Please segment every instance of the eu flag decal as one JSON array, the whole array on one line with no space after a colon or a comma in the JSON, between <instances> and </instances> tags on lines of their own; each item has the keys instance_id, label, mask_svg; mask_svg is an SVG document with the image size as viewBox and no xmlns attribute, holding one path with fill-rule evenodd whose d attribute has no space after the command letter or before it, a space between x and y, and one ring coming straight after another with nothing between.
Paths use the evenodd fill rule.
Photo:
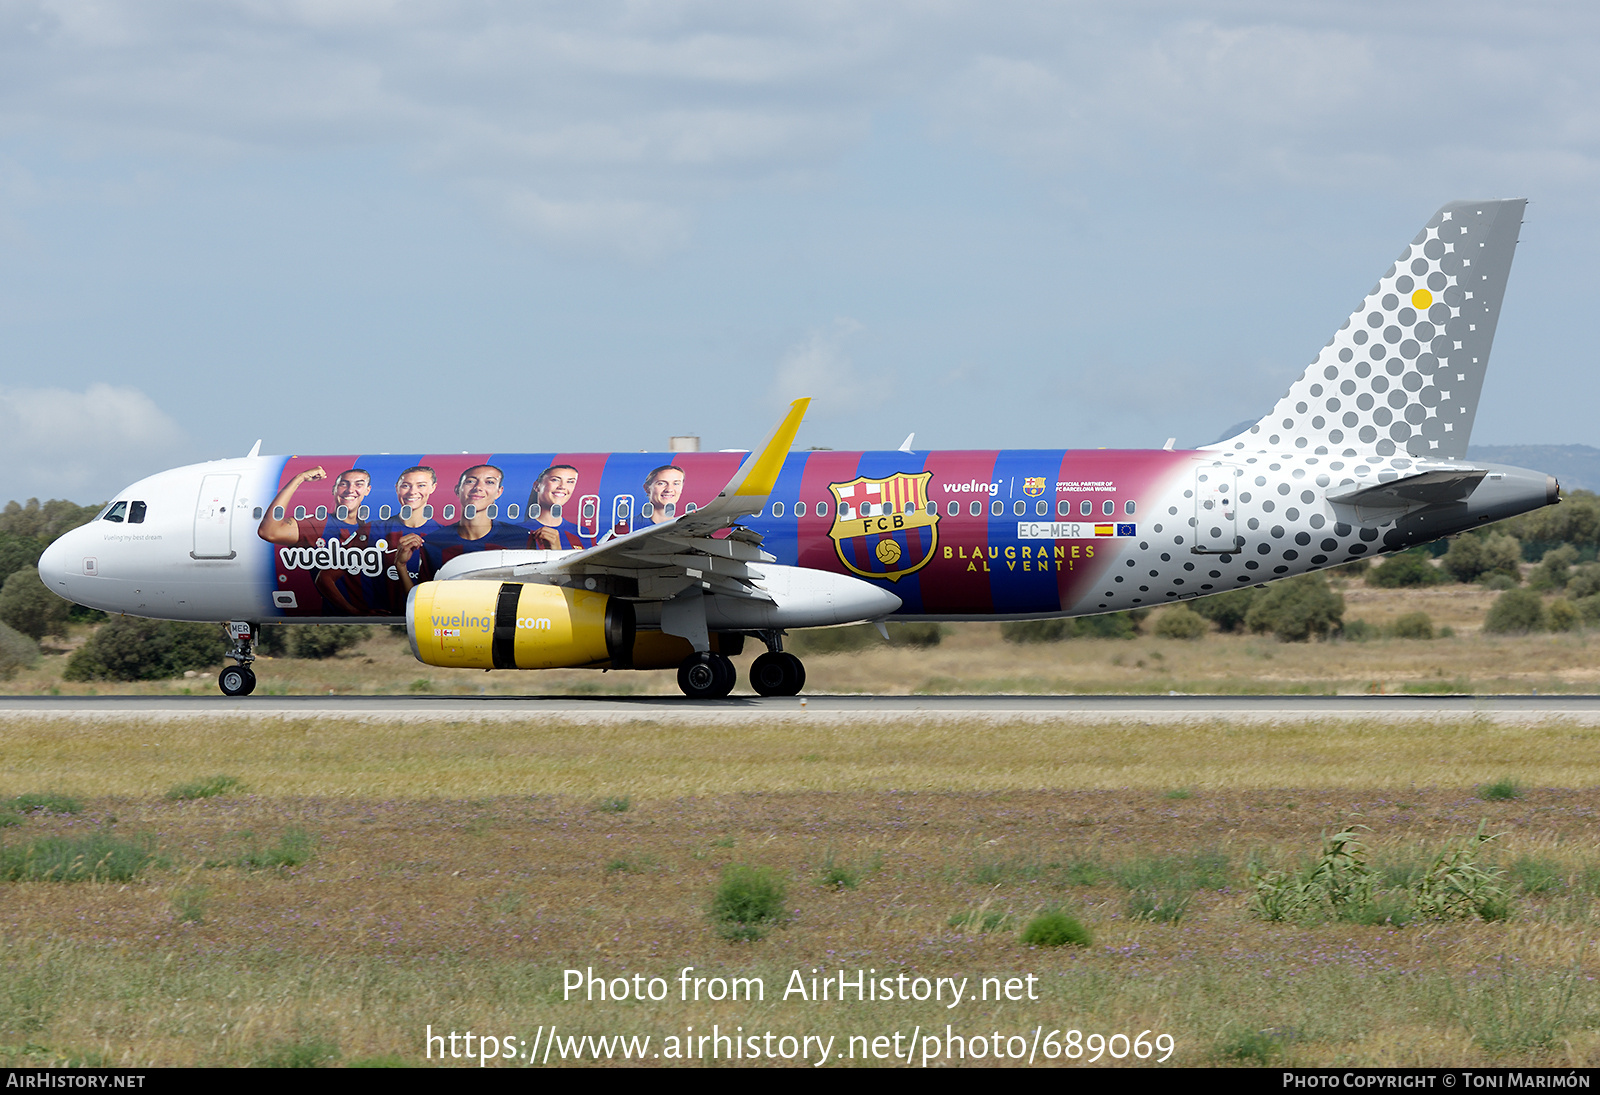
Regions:
<instances>
[{"instance_id":1,"label":"eu flag decal","mask_svg":"<svg viewBox=\"0 0 1600 1095\"><path fill-rule=\"evenodd\" d=\"M1117 526L1116 536L1121 537L1131 538L1137 536L1136 524L1130 523L1120 523Z\"/></svg>"},{"instance_id":2,"label":"eu flag decal","mask_svg":"<svg viewBox=\"0 0 1600 1095\"><path fill-rule=\"evenodd\" d=\"M933 559L937 546L938 513L929 509L926 489L932 472L902 474L880 479L859 478L828 486L835 500L835 518L829 532L841 562L852 572L865 578L895 581L920 569Z\"/></svg>"}]
</instances>

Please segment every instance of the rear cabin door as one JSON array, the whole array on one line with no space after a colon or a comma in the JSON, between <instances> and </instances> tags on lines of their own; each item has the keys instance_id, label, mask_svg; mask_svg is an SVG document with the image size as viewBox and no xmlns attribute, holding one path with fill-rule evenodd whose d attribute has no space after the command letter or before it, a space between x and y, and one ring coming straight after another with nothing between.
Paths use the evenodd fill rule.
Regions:
<instances>
[{"instance_id":1,"label":"rear cabin door","mask_svg":"<svg viewBox=\"0 0 1600 1095\"><path fill-rule=\"evenodd\" d=\"M234 499L239 479L238 475L212 474L203 477L195 513L193 559L230 559L236 556L231 544Z\"/></svg>"},{"instance_id":2,"label":"rear cabin door","mask_svg":"<svg viewBox=\"0 0 1600 1095\"><path fill-rule=\"evenodd\" d=\"M1236 466L1214 463L1196 468L1194 474L1195 530L1194 553L1219 554L1237 552L1242 545L1237 530L1239 485L1242 480L1243 469Z\"/></svg>"}]
</instances>

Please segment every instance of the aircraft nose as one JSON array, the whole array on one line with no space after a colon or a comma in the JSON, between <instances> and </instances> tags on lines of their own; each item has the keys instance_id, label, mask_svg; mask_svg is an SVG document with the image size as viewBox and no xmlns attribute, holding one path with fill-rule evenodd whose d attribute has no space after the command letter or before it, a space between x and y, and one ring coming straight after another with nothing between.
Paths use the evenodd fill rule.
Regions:
<instances>
[{"instance_id":1,"label":"aircraft nose","mask_svg":"<svg viewBox=\"0 0 1600 1095\"><path fill-rule=\"evenodd\" d=\"M38 572L43 583L54 592L63 597L68 597L70 546L67 542L73 538L73 532L68 532L51 543L40 556L38 563Z\"/></svg>"}]
</instances>

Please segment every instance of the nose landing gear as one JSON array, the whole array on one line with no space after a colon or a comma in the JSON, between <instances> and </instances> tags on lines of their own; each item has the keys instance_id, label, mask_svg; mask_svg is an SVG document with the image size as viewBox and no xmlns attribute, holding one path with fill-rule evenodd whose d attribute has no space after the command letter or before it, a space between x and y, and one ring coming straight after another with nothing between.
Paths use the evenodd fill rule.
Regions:
<instances>
[{"instance_id":1,"label":"nose landing gear","mask_svg":"<svg viewBox=\"0 0 1600 1095\"><path fill-rule=\"evenodd\" d=\"M239 664L224 669L219 675L218 682L221 692L231 697L248 696L254 691L257 682L255 675L248 665L255 660L254 648L255 626L248 622L229 621L226 626L234 645L225 657L234 658Z\"/></svg>"}]
</instances>

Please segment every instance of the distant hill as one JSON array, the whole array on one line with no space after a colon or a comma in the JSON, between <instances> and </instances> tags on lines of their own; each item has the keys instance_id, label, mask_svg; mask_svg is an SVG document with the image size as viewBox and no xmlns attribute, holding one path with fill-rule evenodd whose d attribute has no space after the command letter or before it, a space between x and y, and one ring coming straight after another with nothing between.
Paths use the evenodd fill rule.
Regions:
<instances>
[{"instance_id":1,"label":"distant hill","mask_svg":"<svg viewBox=\"0 0 1600 1095\"><path fill-rule=\"evenodd\" d=\"M1468 451L1468 459L1510 465L1545 472L1555 476L1564 490L1583 490L1600 492L1600 448L1584 445L1487 445L1471 444Z\"/></svg>"}]
</instances>

